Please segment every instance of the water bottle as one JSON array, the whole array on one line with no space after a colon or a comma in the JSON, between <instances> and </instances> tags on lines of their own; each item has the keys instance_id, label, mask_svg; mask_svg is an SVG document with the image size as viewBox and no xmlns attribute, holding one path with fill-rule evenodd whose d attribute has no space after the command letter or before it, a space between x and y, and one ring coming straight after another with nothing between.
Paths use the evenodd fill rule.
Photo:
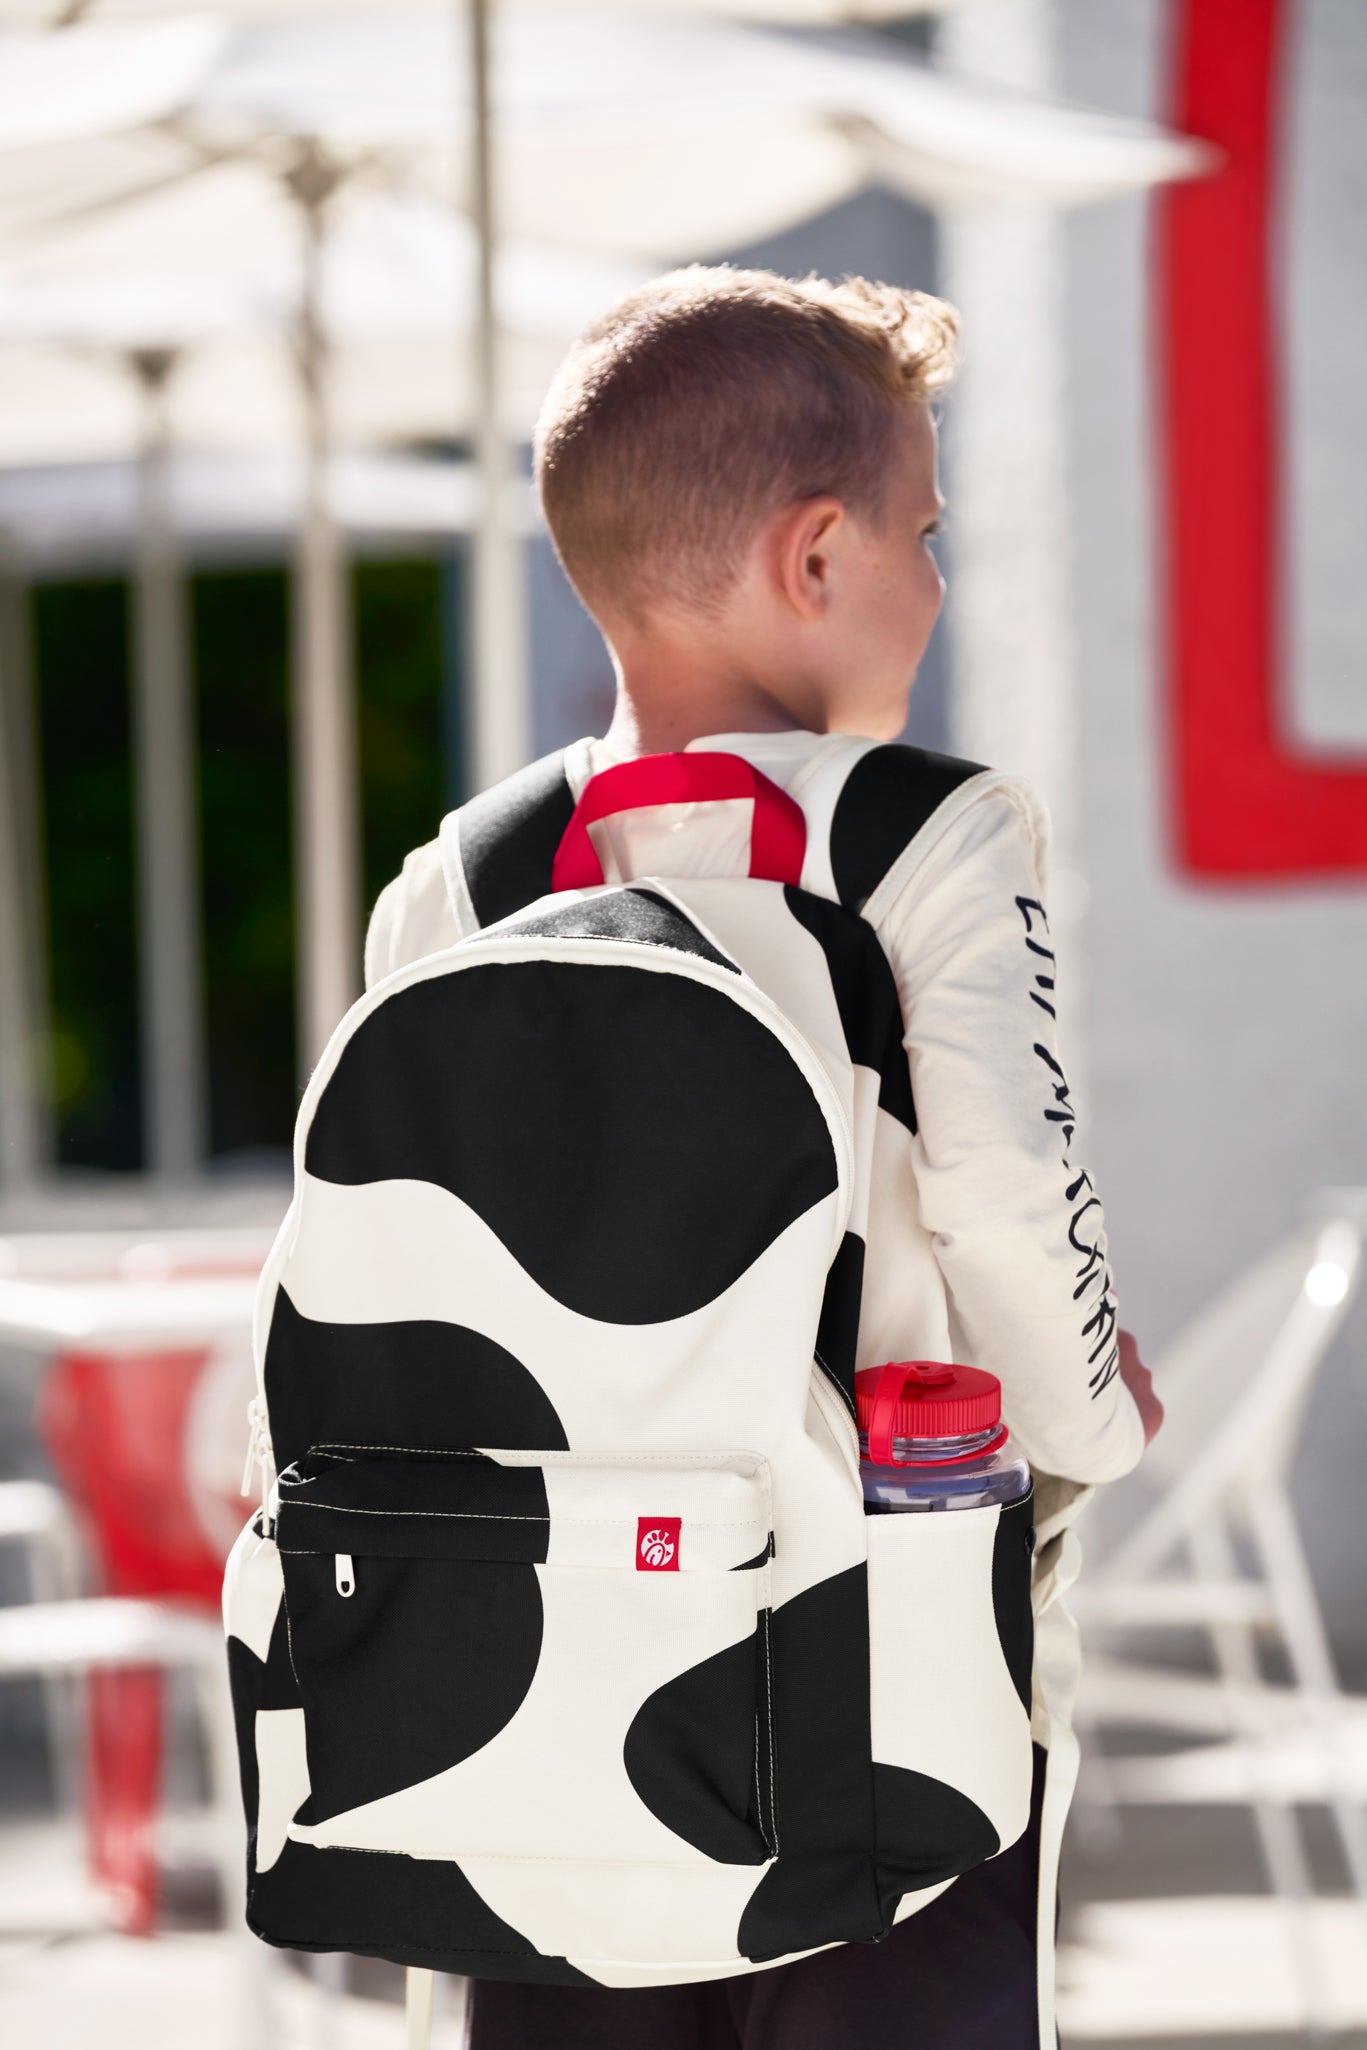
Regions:
<instances>
[{"instance_id":1,"label":"water bottle","mask_svg":"<svg viewBox=\"0 0 1367 2050\"><path fill-rule=\"evenodd\" d=\"M1001 1384L992 1373L968 1366L934 1361L903 1361L866 1369L856 1374L856 1404L865 1512L870 1515L1004 1505L1020 1500L1030 1488L1029 1466L1001 1422Z\"/></svg>"}]
</instances>

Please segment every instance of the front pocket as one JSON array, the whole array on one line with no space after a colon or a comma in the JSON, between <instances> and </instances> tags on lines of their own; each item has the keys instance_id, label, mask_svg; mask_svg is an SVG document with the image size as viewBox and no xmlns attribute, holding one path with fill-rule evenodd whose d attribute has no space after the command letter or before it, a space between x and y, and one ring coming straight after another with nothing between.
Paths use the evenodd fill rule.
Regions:
<instances>
[{"instance_id":1,"label":"front pocket","mask_svg":"<svg viewBox=\"0 0 1367 2050\"><path fill-rule=\"evenodd\" d=\"M301 1842L429 1857L763 1863L774 1838L768 1639L770 1519L767 1465L749 1454L431 1453L319 1448L281 1477L278 1529L292 1657L303 1703L311 1793L290 1831Z\"/></svg>"},{"instance_id":2,"label":"front pocket","mask_svg":"<svg viewBox=\"0 0 1367 2050\"><path fill-rule=\"evenodd\" d=\"M867 1520L872 1747L879 1892L889 1922L901 1895L940 1883L1001 1850L1021 1836L1028 1820L1032 1773L1030 1722L1032 1496L1006 1507L884 1515Z\"/></svg>"}]
</instances>

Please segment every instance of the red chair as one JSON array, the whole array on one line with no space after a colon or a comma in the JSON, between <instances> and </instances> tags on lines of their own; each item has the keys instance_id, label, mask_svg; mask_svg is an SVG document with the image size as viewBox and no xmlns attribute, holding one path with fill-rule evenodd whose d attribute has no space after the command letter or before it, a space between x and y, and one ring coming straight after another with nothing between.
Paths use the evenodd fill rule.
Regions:
<instances>
[{"instance_id":1,"label":"red chair","mask_svg":"<svg viewBox=\"0 0 1367 2050\"><path fill-rule=\"evenodd\" d=\"M196 1391L214 1352L204 1346L170 1351L120 1352L73 1351L57 1356L44 1380L39 1407L41 1429L70 1502L84 1529L102 1593L114 1596L172 1598L217 1613L226 1545L212 1541L191 1487L186 1455L187 1433ZM126 1933L150 1933L157 1920L158 1878L155 1838L163 1751L165 1674L159 1670L130 1668L90 1672L89 1678L86 1801L92 1874L110 1893L117 1922Z\"/></svg>"}]
</instances>

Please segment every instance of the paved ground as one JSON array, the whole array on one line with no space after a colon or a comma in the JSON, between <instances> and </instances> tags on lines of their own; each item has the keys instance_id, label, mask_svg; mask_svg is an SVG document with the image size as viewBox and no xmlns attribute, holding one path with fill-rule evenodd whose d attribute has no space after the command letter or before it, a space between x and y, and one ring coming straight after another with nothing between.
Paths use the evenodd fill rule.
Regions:
<instances>
[{"instance_id":1,"label":"paved ground","mask_svg":"<svg viewBox=\"0 0 1367 2050\"><path fill-rule=\"evenodd\" d=\"M0 1943L0 2040L20 2050L185 2050L363 2050L402 2050L404 2033L397 1976L388 1999L331 1991L282 1960L249 1958L246 1944L221 1935L176 1933L145 1943L103 1934L25 1947ZM462 2018L448 2000L433 2029L433 2050L459 2050L463 2037Z\"/></svg>"},{"instance_id":2,"label":"paved ground","mask_svg":"<svg viewBox=\"0 0 1367 2050\"><path fill-rule=\"evenodd\" d=\"M1337 2050L1367 2050L1367 1907L1346 1898L1344 1869L1328 1818L1320 1811L1302 1811L1300 1818L1317 1898L1297 1917L1269 1897L1250 1814L1236 1807L1128 1809L1119 1824L1082 1806L1075 1810L1065 1852L1059 1980L1060 2024L1065 2045L1095 2043L1117 2050L1229 2050L1297 2050L1318 2040L1306 2029L1308 2007Z\"/></svg>"}]
</instances>

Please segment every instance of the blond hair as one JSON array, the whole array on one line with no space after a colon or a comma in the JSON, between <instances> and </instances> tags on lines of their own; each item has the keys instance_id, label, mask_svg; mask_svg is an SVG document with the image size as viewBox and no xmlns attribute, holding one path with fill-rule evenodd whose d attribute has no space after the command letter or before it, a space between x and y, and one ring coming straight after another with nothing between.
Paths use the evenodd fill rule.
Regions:
<instances>
[{"instance_id":1,"label":"blond hair","mask_svg":"<svg viewBox=\"0 0 1367 2050\"><path fill-rule=\"evenodd\" d=\"M763 520L784 505L828 492L874 522L881 516L895 421L906 402L929 399L951 379L959 318L948 303L924 293L848 276L838 284L814 275L797 281L765 271L695 265L660 277L626 297L591 326L567 354L546 396L535 431L535 471L543 512L566 572L589 607L638 621L658 606L716 611Z\"/></svg>"}]
</instances>

